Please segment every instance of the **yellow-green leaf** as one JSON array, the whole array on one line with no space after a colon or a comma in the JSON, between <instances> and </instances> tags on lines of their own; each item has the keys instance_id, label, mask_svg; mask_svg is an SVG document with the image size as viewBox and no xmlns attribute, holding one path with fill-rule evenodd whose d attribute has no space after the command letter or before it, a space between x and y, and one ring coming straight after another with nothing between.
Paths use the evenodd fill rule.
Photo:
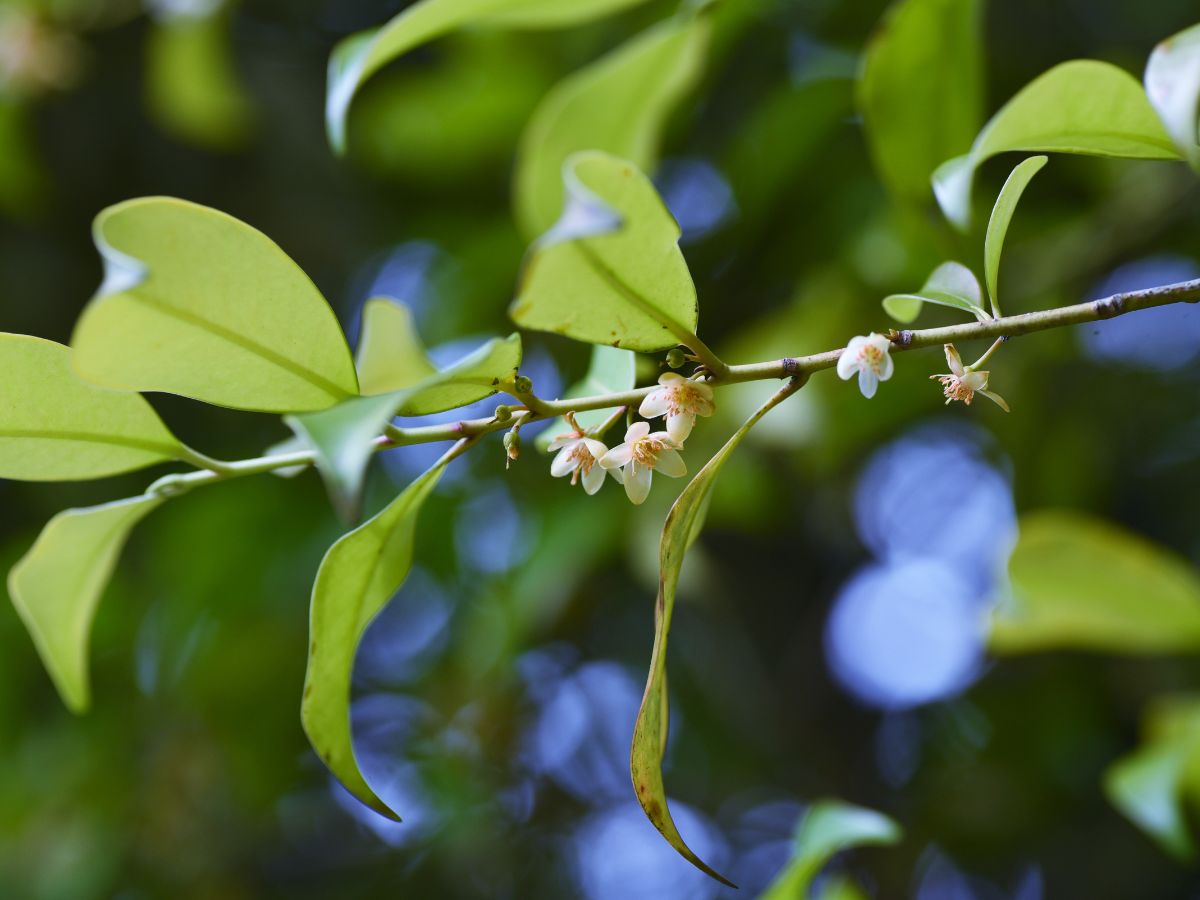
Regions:
<instances>
[{"instance_id":1,"label":"yellow-green leaf","mask_svg":"<svg viewBox=\"0 0 1200 900\"><path fill-rule=\"evenodd\" d=\"M1106 522L1078 513L1047 511L1021 518L1019 538L1009 564L1011 594L994 610L989 644L998 653L1030 652L1058 648L1078 648L1130 654L1184 652L1200 649L1200 576L1189 562L1145 539Z\"/></svg>"},{"instance_id":2,"label":"yellow-green leaf","mask_svg":"<svg viewBox=\"0 0 1200 900\"><path fill-rule=\"evenodd\" d=\"M1194 25L1159 43L1149 58L1144 76L1144 83L1149 100L1159 115L1176 146L1193 168L1200 172L1200 135L1197 130L1200 117L1200 25Z\"/></svg>"},{"instance_id":3,"label":"yellow-green leaf","mask_svg":"<svg viewBox=\"0 0 1200 900\"><path fill-rule=\"evenodd\" d=\"M562 165L572 153L597 149L626 159L643 169L651 169L657 159L660 137L667 119L682 98L693 88L701 73L710 29L706 18L698 15L668 21L640 34L592 64L570 75L546 95L530 120L523 135L517 161L514 194L518 223L529 239L552 227L563 206Z\"/></svg>"},{"instance_id":4,"label":"yellow-green leaf","mask_svg":"<svg viewBox=\"0 0 1200 900\"><path fill-rule=\"evenodd\" d=\"M566 208L557 224L531 247L517 296L510 309L511 317L522 327L558 333L577 340L648 352L665 349L694 337L698 318L696 291L678 244L680 229L649 180L634 164L605 153L587 152L572 156L564 165L563 174L567 192Z\"/></svg>"},{"instance_id":5,"label":"yellow-green leaf","mask_svg":"<svg viewBox=\"0 0 1200 900\"><path fill-rule=\"evenodd\" d=\"M359 33L343 40L334 49L329 62L326 102L326 124L329 140L336 153L342 153L345 148L347 114L352 101L361 84L388 63L418 46L465 25L522 28L559 28L585 22L646 2L642 0L421 0L405 9L380 28Z\"/></svg>"},{"instance_id":6,"label":"yellow-green leaf","mask_svg":"<svg viewBox=\"0 0 1200 900\"><path fill-rule=\"evenodd\" d=\"M977 278L968 268L960 263L951 261L941 264L930 274L922 288L913 293L888 295L881 303L887 313L902 323L911 323L916 319L925 303L946 306L970 313L980 320L990 318L983 307L981 290Z\"/></svg>"},{"instance_id":7,"label":"yellow-green leaf","mask_svg":"<svg viewBox=\"0 0 1200 900\"><path fill-rule=\"evenodd\" d=\"M427 357L425 347L419 337L411 311L405 304L382 297L376 297L367 301L362 310L362 327L356 359L361 394L372 395L393 392L410 386L434 374L438 370Z\"/></svg>"},{"instance_id":8,"label":"yellow-green leaf","mask_svg":"<svg viewBox=\"0 0 1200 900\"><path fill-rule=\"evenodd\" d=\"M666 747L669 722L666 663L667 645L681 567L687 550L698 534L710 494L722 465L754 425L771 409L800 385L791 381L750 417L684 488L669 512L661 537L659 553L659 591L655 608L655 638L647 683L635 724L630 761L631 775L638 800L649 820L683 857L710 876L732 886L729 881L706 864L688 847L674 823L668 806L662 774L662 762Z\"/></svg>"},{"instance_id":9,"label":"yellow-green leaf","mask_svg":"<svg viewBox=\"0 0 1200 900\"><path fill-rule=\"evenodd\" d=\"M310 647L301 712L302 724L315 750L338 780L361 801L390 819L399 817L375 794L361 773L354 753L350 719L351 677L358 645L369 623L399 589L411 569L415 528L420 508L438 482L446 466L444 459L412 483L383 511L336 542L323 559L315 582L310 611Z\"/></svg>"},{"instance_id":10,"label":"yellow-green leaf","mask_svg":"<svg viewBox=\"0 0 1200 900\"><path fill-rule=\"evenodd\" d=\"M985 281L994 309L998 308L999 301L998 288L999 267L1005 238L1017 205L1027 185L1048 160L1047 156L1035 156L1025 160L1015 167L999 193L988 223L985 240Z\"/></svg>"},{"instance_id":11,"label":"yellow-green leaf","mask_svg":"<svg viewBox=\"0 0 1200 900\"><path fill-rule=\"evenodd\" d=\"M216 210L173 198L140 198L106 209L95 219L94 238L105 265L105 280L78 322L72 341L75 370L87 380L106 387L175 393L225 407L274 412L303 411L325 408L357 393L357 381L349 349L332 309L300 268L270 239L247 224Z\"/></svg>"},{"instance_id":12,"label":"yellow-green leaf","mask_svg":"<svg viewBox=\"0 0 1200 900\"><path fill-rule=\"evenodd\" d=\"M105 390L80 381L72 371L68 347L32 336L0 333L0 478L27 480L73 480L103 477L177 458L182 447L142 396L137 394Z\"/></svg>"},{"instance_id":13,"label":"yellow-green leaf","mask_svg":"<svg viewBox=\"0 0 1200 900\"><path fill-rule=\"evenodd\" d=\"M87 671L89 635L96 608L131 528L165 500L158 496L142 496L89 508L67 510L54 517L45 527L33 546L8 574L9 594L65 704L75 712L85 711L91 699Z\"/></svg>"},{"instance_id":14,"label":"yellow-green leaf","mask_svg":"<svg viewBox=\"0 0 1200 900\"><path fill-rule=\"evenodd\" d=\"M1010 151L1058 152L1100 156L1154 159L1178 159L1180 155L1137 81L1127 73L1111 64L1090 60L1077 60L1063 63L1047 71L1024 88L993 116L976 138L969 153L943 163L933 175L933 187L946 218L964 230L969 225L971 192L975 170L991 156Z\"/></svg>"}]
</instances>

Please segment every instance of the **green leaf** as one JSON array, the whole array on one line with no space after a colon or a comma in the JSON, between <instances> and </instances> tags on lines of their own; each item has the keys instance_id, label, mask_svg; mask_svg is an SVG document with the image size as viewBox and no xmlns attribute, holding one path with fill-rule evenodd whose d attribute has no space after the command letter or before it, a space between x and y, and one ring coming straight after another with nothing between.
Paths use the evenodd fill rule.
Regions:
<instances>
[{"instance_id":1,"label":"green leaf","mask_svg":"<svg viewBox=\"0 0 1200 900\"><path fill-rule=\"evenodd\" d=\"M642 169L651 169L657 161L660 138L667 118L700 77L710 30L706 17L694 16L681 20L670 20L642 33L593 64L570 75L545 96L525 129L517 160L514 197L518 222L528 238L550 229L563 206L562 165L572 153L597 149L629 160Z\"/></svg>"},{"instance_id":2,"label":"green leaf","mask_svg":"<svg viewBox=\"0 0 1200 900\"><path fill-rule=\"evenodd\" d=\"M232 217L212 209L172 198L141 198L108 208L95 219L94 238L105 265L105 281L77 324L72 342L75 370L87 380L106 387L175 393L225 407L274 412L304 411L325 408L358 393L351 353L331 308L300 268L267 236Z\"/></svg>"},{"instance_id":3,"label":"green leaf","mask_svg":"<svg viewBox=\"0 0 1200 900\"><path fill-rule=\"evenodd\" d=\"M254 122L254 108L238 78L233 57L228 12L219 10L206 16L176 16L157 23L150 29L146 39L147 69L145 77L150 110L162 127L181 138L204 147L225 150L240 147L252 133Z\"/></svg>"},{"instance_id":4,"label":"green leaf","mask_svg":"<svg viewBox=\"0 0 1200 900\"><path fill-rule=\"evenodd\" d=\"M801 819L795 834L793 858L761 895L758 900L800 900L807 897L811 882L833 856L842 851L856 846L897 844L902 838L902 830L892 819L876 811L835 800L822 800L813 804Z\"/></svg>"},{"instance_id":5,"label":"green leaf","mask_svg":"<svg viewBox=\"0 0 1200 900\"><path fill-rule=\"evenodd\" d=\"M682 491L668 514L661 537L659 553L659 591L655 608L655 636L647 684L635 724L630 761L631 775L638 800L649 820L682 856L705 873L727 885L734 885L702 861L687 845L675 826L669 810L662 774L662 762L666 747L669 722L666 663L667 644L681 568L686 551L697 537L717 475L727 458L760 419L800 385L792 381L772 397L741 426Z\"/></svg>"},{"instance_id":6,"label":"green leaf","mask_svg":"<svg viewBox=\"0 0 1200 900\"><path fill-rule=\"evenodd\" d=\"M998 280L999 268L1005 237L1018 203L1025 189L1034 176L1047 162L1047 156L1035 156L1025 160L1015 167L999 193L988 224L985 240L985 280L994 311L999 309Z\"/></svg>"},{"instance_id":7,"label":"green leaf","mask_svg":"<svg viewBox=\"0 0 1200 900\"><path fill-rule=\"evenodd\" d=\"M165 500L158 496L142 496L90 508L70 509L58 514L47 524L30 550L8 574L9 594L65 704L74 712L84 712L91 701L87 671L89 635L96 608L131 528Z\"/></svg>"},{"instance_id":8,"label":"green leaf","mask_svg":"<svg viewBox=\"0 0 1200 900\"><path fill-rule=\"evenodd\" d=\"M693 337L699 316L696 291L678 244L680 230L648 178L631 163L601 152L576 153L564 165L563 175L567 192L566 208L558 223L531 247L516 299L509 310L512 317L522 327L559 333L577 340L646 352L663 350Z\"/></svg>"},{"instance_id":9,"label":"green leaf","mask_svg":"<svg viewBox=\"0 0 1200 900\"><path fill-rule=\"evenodd\" d=\"M953 308L968 312L982 320L990 318L982 304L982 294L977 278L967 267L957 262L950 261L941 264L932 272L920 290L914 293L889 295L883 299L882 304L887 313L902 323L911 323L917 318L925 302Z\"/></svg>"},{"instance_id":10,"label":"green leaf","mask_svg":"<svg viewBox=\"0 0 1200 900\"><path fill-rule=\"evenodd\" d=\"M71 370L68 347L32 336L0 333L0 450L0 478L41 481L99 478L178 458L181 446L141 395L105 390L80 381Z\"/></svg>"},{"instance_id":11,"label":"green leaf","mask_svg":"<svg viewBox=\"0 0 1200 900\"><path fill-rule=\"evenodd\" d=\"M1200 117L1200 24L1182 31L1160 43L1150 56L1144 76L1145 88L1150 102L1156 110L1179 151L1194 169L1200 172L1200 135L1197 130Z\"/></svg>"},{"instance_id":12,"label":"green leaf","mask_svg":"<svg viewBox=\"0 0 1200 900\"><path fill-rule=\"evenodd\" d=\"M942 161L968 150L983 120L983 96L982 3L978 0L906 0L893 5L867 46L858 85L857 99L870 152L883 181L894 194L907 200L925 203L930 197L930 176Z\"/></svg>"},{"instance_id":13,"label":"green leaf","mask_svg":"<svg viewBox=\"0 0 1200 900\"><path fill-rule=\"evenodd\" d=\"M505 338L494 338L466 356L422 381L397 393L402 395L396 414L403 416L420 416L465 406L493 395L515 379L522 357L522 342L519 334L514 333Z\"/></svg>"},{"instance_id":14,"label":"green leaf","mask_svg":"<svg viewBox=\"0 0 1200 900\"><path fill-rule=\"evenodd\" d=\"M399 818L372 790L361 773L354 753L350 723L351 676L358 645L368 625L401 586L411 569L415 529L419 510L438 482L448 462L445 458L413 482L383 511L336 542L323 559L314 586L310 616L310 647L301 712L302 724L314 748L330 770L351 793L379 813L393 819Z\"/></svg>"},{"instance_id":15,"label":"green leaf","mask_svg":"<svg viewBox=\"0 0 1200 900\"><path fill-rule=\"evenodd\" d=\"M636 382L636 356L632 351L598 345L593 348L588 370L583 379L571 386L564 395L563 400L632 390ZM570 425L563 419L559 419L539 434L535 442L537 447L544 451L556 437L571 430ZM610 416L612 410L590 410L576 414L576 421L585 429L590 429L600 424Z\"/></svg>"},{"instance_id":16,"label":"green leaf","mask_svg":"<svg viewBox=\"0 0 1200 900\"><path fill-rule=\"evenodd\" d=\"M417 332L411 311L406 305L383 297L376 297L367 301L362 310L362 328L356 360L360 390L365 396L393 392L412 385L434 374L437 370L427 357L425 348Z\"/></svg>"},{"instance_id":17,"label":"green leaf","mask_svg":"<svg viewBox=\"0 0 1200 900\"><path fill-rule=\"evenodd\" d=\"M992 649L1000 653L1030 652L1056 648L1074 648L1133 654L1193 651L1200 646L1200 580L1194 567L1174 554L1138 536L1103 521L1076 513L1049 511L1026 516L1021 519L1019 539L1009 564L1011 595L994 610L990 639Z\"/></svg>"},{"instance_id":18,"label":"green leaf","mask_svg":"<svg viewBox=\"0 0 1200 900\"><path fill-rule=\"evenodd\" d=\"M347 114L351 103L360 86L372 75L388 63L418 46L465 25L519 28L559 28L586 22L641 4L645 0L468 0L422 0L405 9L381 28L362 32L345 39L335 47L329 62L326 102L326 126L331 145L338 154L345 151Z\"/></svg>"},{"instance_id":19,"label":"green leaf","mask_svg":"<svg viewBox=\"0 0 1200 900\"><path fill-rule=\"evenodd\" d=\"M964 230L969 225L971 190L975 169L991 156L1010 151L1058 152L1100 156L1153 159L1179 159L1179 155L1140 85L1128 73L1107 63L1089 60L1076 60L1060 64L1038 77L1002 107L982 129L968 154L943 163L933 175L934 190L942 210L950 221Z\"/></svg>"}]
</instances>

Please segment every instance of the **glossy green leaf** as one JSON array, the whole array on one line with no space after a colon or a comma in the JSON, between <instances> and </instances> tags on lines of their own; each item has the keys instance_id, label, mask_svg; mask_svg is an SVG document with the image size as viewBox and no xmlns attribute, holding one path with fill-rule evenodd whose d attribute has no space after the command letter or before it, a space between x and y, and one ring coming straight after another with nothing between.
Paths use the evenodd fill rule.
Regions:
<instances>
[{"instance_id":1,"label":"glossy green leaf","mask_svg":"<svg viewBox=\"0 0 1200 900\"><path fill-rule=\"evenodd\" d=\"M322 562L314 586L310 614L310 647L301 712L302 724L313 747L330 770L349 791L378 813L397 820L398 816L372 790L361 773L354 753L350 722L351 676L358 645L367 627L405 581L412 564L414 533L420 508L435 487L447 464L442 460L406 488L389 506L357 529L343 536L330 548Z\"/></svg>"},{"instance_id":2,"label":"glossy green leaf","mask_svg":"<svg viewBox=\"0 0 1200 900\"><path fill-rule=\"evenodd\" d=\"M87 672L89 636L96 609L129 532L145 516L165 501L163 497L143 496L89 508L67 510L54 517L43 530L33 546L8 574L9 594L65 704L74 712L82 712L89 706L90 692Z\"/></svg>"},{"instance_id":3,"label":"glossy green leaf","mask_svg":"<svg viewBox=\"0 0 1200 900\"><path fill-rule=\"evenodd\" d=\"M1179 159L1179 155L1140 85L1127 73L1111 64L1089 60L1075 60L1058 65L1031 82L994 115L977 136L969 153L943 163L933 175L933 188L946 218L964 230L969 225L971 192L975 170L991 156L1010 151L1058 152L1100 156L1154 159Z\"/></svg>"},{"instance_id":4,"label":"glossy green leaf","mask_svg":"<svg viewBox=\"0 0 1200 900\"><path fill-rule=\"evenodd\" d=\"M329 62L326 102L326 126L330 142L336 152L344 152L348 109L359 87L383 66L418 46L465 25L522 28L561 28L609 15L642 3L647 0L452 0L421 0L405 9L382 27L357 34L343 40L334 49Z\"/></svg>"},{"instance_id":5,"label":"glossy green leaf","mask_svg":"<svg viewBox=\"0 0 1200 900\"><path fill-rule=\"evenodd\" d=\"M0 477L24 480L76 480L102 477L136 469L177 458L182 448L144 398L137 394L105 390L80 381L71 370L69 348L30 335L0 334Z\"/></svg>"},{"instance_id":6,"label":"glossy green leaf","mask_svg":"<svg viewBox=\"0 0 1200 900\"><path fill-rule=\"evenodd\" d=\"M982 305L982 293L977 279L967 266L951 261L939 265L930 275L920 290L914 293L888 295L882 302L885 311L894 318L905 324L915 321L925 302L958 309L972 314L982 320L990 317Z\"/></svg>"},{"instance_id":7,"label":"glossy green leaf","mask_svg":"<svg viewBox=\"0 0 1200 900\"><path fill-rule=\"evenodd\" d=\"M404 304L382 297L376 297L367 301L362 310L362 328L356 359L360 390L365 395L388 393L408 387L436 373L436 368L426 355L426 349L419 336L410 309Z\"/></svg>"},{"instance_id":8,"label":"glossy green leaf","mask_svg":"<svg viewBox=\"0 0 1200 900\"><path fill-rule=\"evenodd\" d=\"M604 153L589 152L573 155L563 167L568 200L560 221L531 247L517 296L510 309L511 317L522 327L558 333L577 340L648 352L666 349L694 335L698 319L696 290L678 244L680 229L647 177L631 163Z\"/></svg>"},{"instance_id":9,"label":"glossy green leaf","mask_svg":"<svg viewBox=\"0 0 1200 900\"><path fill-rule=\"evenodd\" d=\"M587 373L581 380L570 387L564 395L563 400L632 390L636 382L636 355L629 351L597 344L593 349ZM554 438L571 430L570 425L563 419L559 419L537 436L536 445L544 451ZM611 415L612 410L590 410L576 414L576 421L587 430L600 424Z\"/></svg>"},{"instance_id":10,"label":"glossy green leaf","mask_svg":"<svg viewBox=\"0 0 1200 900\"><path fill-rule=\"evenodd\" d=\"M639 35L591 65L569 76L546 95L531 119L521 141L516 170L514 197L518 222L529 239L552 227L563 206L562 165L575 151L600 150L629 160L646 171L656 164L661 134L667 119L683 97L691 91L701 74L709 32L708 20L700 15L667 21Z\"/></svg>"},{"instance_id":11,"label":"glossy green leaf","mask_svg":"<svg viewBox=\"0 0 1200 900\"><path fill-rule=\"evenodd\" d=\"M1200 135L1197 130L1200 117L1200 24L1184 30L1161 42L1150 56L1144 76L1144 82L1147 95L1179 151L1194 169L1200 172Z\"/></svg>"},{"instance_id":12,"label":"glossy green leaf","mask_svg":"<svg viewBox=\"0 0 1200 900\"><path fill-rule=\"evenodd\" d=\"M902 830L892 819L876 811L835 800L822 800L813 804L801 819L795 834L793 858L760 896L759 900L801 900L808 897L809 888L813 880L835 854L856 846L897 844L902 838Z\"/></svg>"},{"instance_id":13,"label":"glossy green leaf","mask_svg":"<svg viewBox=\"0 0 1200 900\"><path fill-rule=\"evenodd\" d=\"M630 761L631 775L638 800L649 820L682 856L702 871L725 884L732 884L701 860L687 845L674 823L668 805L662 774L662 762L666 747L669 723L666 664L667 645L682 563L687 550L697 537L717 475L728 457L759 420L787 395L790 385L771 398L744 423L684 488L670 510L663 529L659 551L659 591L655 607L655 636L647 684L635 724Z\"/></svg>"},{"instance_id":14,"label":"glossy green leaf","mask_svg":"<svg viewBox=\"0 0 1200 900\"><path fill-rule=\"evenodd\" d=\"M322 409L358 393L351 354L333 311L303 271L267 236L234 218L210 208L171 198L142 198L108 208L95 219L94 238L105 265L105 280L77 324L72 342L75 370L87 380L106 387L175 393L225 407L275 412Z\"/></svg>"},{"instance_id":15,"label":"glossy green leaf","mask_svg":"<svg viewBox=\"0 0 1200 900\"><path fill-rule=\"evenodd\" d=\"M403 394L396 413L402 416L426 415L464 406L492 396L515 379L522 357L522 342L519 334L514 333L505 338L494 338L466 356L422 381L398 393Z\"/></svg>"},{"instance_id":16,"label":"glossy green leaf","mask_svg":"<svg viewBox=\"0 0 1200 900\"><path fill-rule=\"evenodd\" d=\"M894 4L867 46L858 85L857 101L871 155L883 181L895 195L911 201L926 202L931 198L930 177L939 164L968 150L983 121L982 0L905 0Z\"/></svg>"},{"instance_id":17,"label":"glossy green leaf","mask_svg":"<svg viewBox=\"0 0 1200 900\"><path fill-rule=\"evenodd\" d=\"M1050 510L1021 518L1019 539L1009 564L1011 594L994 611L990 639L993 650L1002 653L1030 652L1056 648L1075 648L1134 654L1193 651L1200 647L1200 576L1192 565L1165 549L1109 523L1080 514Z\"/></svg>"},{"instance_id":18,"label":"glossy green leaf","mask_svg":"<svg viewBox=\"0 0 1200 900\"><path fill-rule=\"evenodd\" d=\"M219 12L203 16L175 16L155 24L147 35L146 82L149 108L158 122L168 131L189 142L219 150L231 149L242 145L253 131L254 108L238 77L233 56L228 12Z\"/></svg>"},{"instance_id":19,"label":"glossy green leaf","mask_svg":"<svg viewBox=\"0 0 1200 900\"><path fill-rule=\"evenodd\" d=\"M1015 167L999 193L988 223L985 240L985 282L995 311L999 305L998 284L999 268L1005 237L1018 203L1027 185L1048 160L1047 156L1035 156L1025 160Z\"/></svg>"}]
</instances>

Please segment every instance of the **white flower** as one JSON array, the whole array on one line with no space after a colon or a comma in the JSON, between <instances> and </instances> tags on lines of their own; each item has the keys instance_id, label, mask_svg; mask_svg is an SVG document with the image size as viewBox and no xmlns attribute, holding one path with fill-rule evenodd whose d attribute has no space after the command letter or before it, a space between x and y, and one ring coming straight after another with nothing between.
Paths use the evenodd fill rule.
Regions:
<instances>
[{"instance_id":1,"label":"white flower","mask_svg":"<svg viewBox=\"0 0 1200 900\"><path fill-rule=\"evenodd\" d=\"M1011 410L1001 396L987 390L989 375L989 371L968 371L963 365L960 357L953 344L944 344L945 356L952 373L929 376L942 384L947 405L954 400L959 400L970 406L975 393L979 393L987 397L1007 412Z\"/></svg>"},{"instance_id":2,"label":"white flower","mask_svg":"<svg viewBox=\"0 0 1200 900\"><path fill-rule=\"evenodd\" d=\"M551 473L553 477L561 477L571 474L571 485L581 480L586 494L593 495L601 488L605 475L605 469L595 464L609 451L602 441L587 437L577 430L556 437L549 445L548 449L557 454L551 464Z\"/></svg>"},{"instance_id":3,"label":"white flower","mask_svg":"<svg viewBox=\"0 0 1200 900\"><path fill-rule=\"evenodd\" d=\"M714 411L712 387L705 382L690 380L676 373L669 372L659 376L660 387L645 397L639 409L640 415L648 419L666 415L666 432L674 443L681 446L690 434L697 415L709 417Z\"/></svg>"},{"instance_id":4,"label":"white flower","mask_svg":"<svg viewBox=\"0 0 1200 900\"><path fill-rule=\"evenodd\" d=\"M894 363L889 354L890 342L886 336L872 332L867 336L857 336L852 338L838 360L837 373L842 380L849 380L857 371L860 390L865 398L872 398L876 392L878 382L888 380L893 373Z\"/></svg>"},{"instance_id":5,"label":"white flower","mask_svg":"<svg viewBox=\"0 0 1200 900\"><path fill-rule=\"evenodd\" d=\"M644 501L650 490L653 469L671 477L680 477L686 474L686 467L677 450L677 445L666 432L650 433L648 422L637 422L630 426L625 437L625 442L608 451L600 461L600 465L619 481L623 482L628 497L636 505Z\"/></svg>"}]
</instances>

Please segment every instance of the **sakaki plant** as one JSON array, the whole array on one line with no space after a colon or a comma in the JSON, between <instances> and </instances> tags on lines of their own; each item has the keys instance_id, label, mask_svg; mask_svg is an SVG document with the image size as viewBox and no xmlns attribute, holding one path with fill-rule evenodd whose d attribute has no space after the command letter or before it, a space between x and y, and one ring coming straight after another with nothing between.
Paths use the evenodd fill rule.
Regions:
<instances>
[{"instance_id":1,"label":"sakaki plant","mask_svg":"<svg viewBox=\"0 0 1200 900\"><path fill-rule=\"evenodd\" d=\"M88 637L95 610L130 530L147 515L197 489L250 476L316 468L342 516L357 517L365 473L374 455L412 444L444 443L442 457L381 510L332 544L321 563L312 593L308 665L301 702L302 725L315 751L349 792L383 816L399 818L364 779L353 751L349 711L352 667L364 631L411 570L420 510L453 460L468 452L494 452L495 465L531 462L520 431L535 422L555 421L538 443L548 475L581 486L578 503L602 490L623 490L634 504L693 471L667 516L660 542L654 644L645 691L634 727L630 766L636 796L647 817L680 854L711 876L729 883L691 851L672 820L661 772L668 730L667 643L684 555L702 527L708 499L726 461L759 420L826 368L855 383L844 403L887 403L887 382L897 365L918 366L933 379L929 402L971 402L977 393L1008 409L992 383L1003 383L1003 347L1013 337L1200 299L1200 279L1062 307L1004 314L998 285L1004 239L1020 197L1048 157L1034 155L1017 164L993 205L983 244L983 280L958 261L938 265L920 289L886 296L882 307L901 327L863 322L863 334L830 349L797 347L795 356L732 362L712 350L722 334L699 336L699 301L680 243L680 229L648 176L663 118L701 68L709 28L707 4L687 4L683 11L560 86L537 114L517 178L519 220L532 239L509 313L520 329L555 333L594 347L589 375L562 397L546 396L522 370L522 336L496 337L447 368L431 364L404 305L378 297L365 305L361 342L353 354L331 308L302 270L267 235L221 212L171 197L136 198L100 212L93 235L104 266L103 283L83 311L68 346L25 335L0 334L4 379L0 409L0 478L70 482L178 462L189 468L160 476L141 495L56 515L8 576L11 596L63 700L75 712L88 708ZM1034 80L994 115L964 154L932 172L932 192L952 223L969 224L974 172L989 157L1008 152L1065 153L1179 161L1199 168L1200 32L1192 28L1154 51L1142 86L1116 67L1093 61L1066 62ZM351 102L360 84L397 55L464 24L558 28L630 7L640 0L422 0L378 30L346 40L331 59L326 123L335 149L345 147ZM221 407L283 416L295 438L261 455L220 461L174 437L141 394L162 391ZM690 437L721 404L724 387L752 381L781 382L779 389L707 461L689 454ZM640 78L649 60L664 74L633 102L643 105L609 133L571 125L590 96L603 98L609 84ZM405 419L462 408L498 393L512 398L488 417L412 427ZM844 841L894 841L894 825L865 810L814 807L811 817L850 816L870 827ZM876 46L862 74L860 102L869 128L876 114L885 50ZM966 315L963 324L909 329L927 303ZM652 355L664 371L654 384L637 383L635 354ZM921 349L943 351L950 372L935 372L935 353L907 359ZM958 349L974 342L984 349L967 365Z\"/></svg>"}]
</instances>

